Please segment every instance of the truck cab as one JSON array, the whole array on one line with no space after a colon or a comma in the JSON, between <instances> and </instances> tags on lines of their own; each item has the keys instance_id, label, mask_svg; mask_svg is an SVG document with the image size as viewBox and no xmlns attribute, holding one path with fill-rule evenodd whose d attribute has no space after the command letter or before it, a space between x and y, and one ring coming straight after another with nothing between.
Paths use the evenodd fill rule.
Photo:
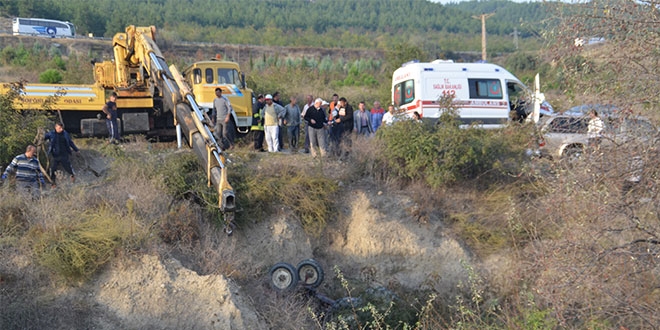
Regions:
<instances>
[{"instance_id":1,"label":"truck cab","mask_svg":"<svg viewBox=\"0 0 660 330\"><path fill-rule=\"evenodd\" d=\"M197 62L186 68L182 74L187 82L190 86L198 104L208 114L213 107L213 101L215 98L215 89L219 87L222 91L223 96L228 98L234 111L232 115L238 132L243 133L247 133L252 123L252 115L253 91L246 87L245 76L241 71L237 62L214 59L213 60Z\"/></svg>"}]
</instances>

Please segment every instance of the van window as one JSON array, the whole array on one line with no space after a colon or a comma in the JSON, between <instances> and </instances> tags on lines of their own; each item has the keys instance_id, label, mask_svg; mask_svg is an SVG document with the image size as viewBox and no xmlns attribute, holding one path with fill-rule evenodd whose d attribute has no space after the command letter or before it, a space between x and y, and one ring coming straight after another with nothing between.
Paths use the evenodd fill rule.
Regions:
<instances>
[{"instance_id":1,"label":"van window","mask_svg":"<svg viewBox=\"0 0 660 330\"><path fill-rule=\"evenodd\" d=\"M469 91L471 99L502 99L503 97L502 88L500 80L496 79L468 79Z\"/></svg>"},{"instance_id":2,"label":"van window","mask_svg":"<svg viewBox=\"0 0 660 330\"><path fill-rule=\"evenodd\" d=\"M408 80L398 84L394 86L393 95L393 101L395 106L405 105L412 102L415 98L414 81L412 80Z\"/></svg>"}]
</instances>

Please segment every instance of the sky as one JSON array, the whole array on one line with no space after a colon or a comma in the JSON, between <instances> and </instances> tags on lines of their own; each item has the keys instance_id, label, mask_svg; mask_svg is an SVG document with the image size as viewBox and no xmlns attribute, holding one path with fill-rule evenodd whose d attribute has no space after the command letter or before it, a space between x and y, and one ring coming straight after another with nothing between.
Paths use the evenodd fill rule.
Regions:
<instances>
[{"instance_id":1,"label":"sky","mask_svg":"<svg viewBox=\"0 0 660 330\"><path fill-rule=\"evenodd\" d=\"M454 3L466 1L471 1L469 0L430 0L428 1L445 4L450 3ZM542 1L540 0L511 0L509 1L518 2L529 2Z\"/></svg>"}]
</instances>

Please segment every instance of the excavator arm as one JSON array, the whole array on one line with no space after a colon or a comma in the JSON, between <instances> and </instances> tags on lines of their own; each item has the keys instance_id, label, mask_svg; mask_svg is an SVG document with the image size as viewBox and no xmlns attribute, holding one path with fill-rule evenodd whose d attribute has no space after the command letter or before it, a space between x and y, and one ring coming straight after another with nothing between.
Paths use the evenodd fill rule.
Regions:
<instances>
[{"instance_id":1,"label":"excavator arm","mask_svg":"<svg viewBox=\"0 0 660 330\"><path fill-rule=\"evenodd\" d=\"M226 159L224 153L213 136L207 120L197 103L193 94L174 65L167 67L165 60L155 42L155 27L139 27L129 26L126 30L126 42L115 47L115 62L123 57L124 61L117 65L116 74L128 79L122 81L128 82L124 86L130 90L132 76L139 78L134 81L136 87L142 86L151 91L152 95L161 95L163 102L163 111L172 111L175 123L183 134L205 169L208 185L215 188L219 197L219 208L223 215L225 230L230 235L232 231L234 215L236 208L234 191L227 179Z\"/></svg>"}]
</instances>

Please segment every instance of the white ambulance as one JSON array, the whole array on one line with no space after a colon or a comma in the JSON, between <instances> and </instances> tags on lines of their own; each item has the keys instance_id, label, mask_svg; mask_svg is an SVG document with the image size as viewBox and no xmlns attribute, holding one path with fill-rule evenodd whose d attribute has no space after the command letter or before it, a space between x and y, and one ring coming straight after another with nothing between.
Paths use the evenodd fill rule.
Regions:
<instances>
[{"instance_id":1,"label":"white ambulance","mask_svg":"<svg viewBox=\"0 0 660 330\"><path fill-rule=\"evenodd\" d=\"M462 122L467 125L475 123L485 128L499 128L512 118L509 112L513 111L514 118L524 119L533 110L535 98L533 93L518 79L512 74L501 67L490 63L455 63L450 60L436 60L429 63L422 63L415 61L405 63L393 73L392 84L392 103L400 110L411 116L417 111L424 120L437 120L443 112L439 100L444 96L453 97L453 104L456 108Z\"/></svg>"}]
</instances>

